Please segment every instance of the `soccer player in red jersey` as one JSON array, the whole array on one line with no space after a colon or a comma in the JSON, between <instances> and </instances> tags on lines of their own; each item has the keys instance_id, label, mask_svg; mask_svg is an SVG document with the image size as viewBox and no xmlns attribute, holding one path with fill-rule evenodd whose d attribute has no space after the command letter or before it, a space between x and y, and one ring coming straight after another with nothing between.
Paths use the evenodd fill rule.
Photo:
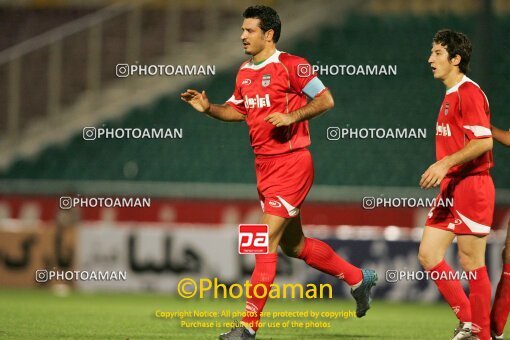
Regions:
<instances>
[{"instance_id":1,"label":"soccer player in red jersey","mask_svg":"<svg viewBox=\"0 0 510 340\"><path fill-rule=\"evenodd\" d=\"M494 301L491 313L491 334L494 340L503 339L503 333L510 309L510 222L509 220L505 244L502 255L503 259L503 269L500 280L498 284ZM510 147L510 131L504 131L492 125L492 133L495 140L508 147Z\"/></svg>"},{"instance_id":2,"label":"soccer player in red jersey","mask_svg":"<svg viewBox=\"0 0 510 340\"><path fill-rule=\"evenodd\" d=\"M426 270L441 273L440 277L452 277L452 279L440 280L435 281L441 294L449 304L459 320L459 325L455 331L453 339L490 339L490 313L491 287L485 264L485 253L487 237L491 228L495 197L495 189L489 170L493 166L492 153L492 139L489 104L485 95L478 85L466 76L472 49L470 41L464 34L450 30L439 30L434 37L429 62L434 78L440 80L446 87L446 93L440 109L436 125L436 161L423 174L420 181L420 186L425 189L440 186L439 198L453 200L453 207L434 207L429 212L419 250L419 261ZM456 236L457 238L459 259L462 267L468 273L470 293L468 299L458 279L453 281L452 269L444 260L444 254Z\"/></svg>"},{"instance_id":3,"label":"soccer player in red jersey","mask_svg":"<svg viewBox=\"0 0 510 340\"><path fill-rule=\"evenodd\" d=\"M244 11L241 38L244 50L251 58L242 64L237 74L234 93L224 105L211 104L205 93L190 89L181 94L181 98L198 111L220 120L246 122L249 128L250 141L255 154L255 166L258 192L263 212L261 223L269 225L269 254L255 254L256 263L251 279L252 287L260 284L265 286L268 292L276 274L277 250L278 245L286 255L304 260L310 266L343 280L351 286L351 293L357 302L357 317L363 317L370 306L370 292L377 279L375 271L357 268L343 259L328 245L322 241L304 236L300 216L300 208L312 185L314 173L311 155L307 148L310 144L309 120L332 108L334 103L331 93L313 72L310 64L305 59L275 49L280 36L281 24L277 12L265 6L251 6ZM264 291L260 288L256 294L249 292L245 310L255 317L245 316L239 326L221 335L219 339L254 339L259 325L260 316L268 296L261 297Z\"/></svg>"}]
</instances>

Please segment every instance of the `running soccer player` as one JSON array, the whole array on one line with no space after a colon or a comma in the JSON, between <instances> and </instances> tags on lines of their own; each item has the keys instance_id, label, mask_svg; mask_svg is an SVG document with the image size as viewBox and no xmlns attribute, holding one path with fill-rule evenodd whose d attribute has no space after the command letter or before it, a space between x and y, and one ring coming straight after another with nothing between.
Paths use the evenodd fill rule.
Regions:
<instances>
[{"instance_id":1,"label":"running soccer player","mask_svg":"<svg viewBox=\"0 0 510 340\"><path fill-rule=\"evenodd\" d=\"M450 30L440 30L435 34L432 44L431 54L428 60L434 77L442 82L446 87L446 93L440 109L436 125L436 161L423 174L420 181L420 186L425 189L440 186L440 192L437 198L453 200L453 207L434 207L429 212L419 250L419 260L425 270L438 273L437 277L449 279L434 280L440 292L449 304L459 320L459 325L455 331L453 339L490 339L490 317L491 287L485 264L485 253L487 237L491 228L495 197L495 190L489 170L493 165L492 154L492 140L489 104L485 95L478 85L466 76L472 49L470 41L464 34ZM459 280L455 280L451 267L444 261L445 252L457 236L459 261L463 269L468 272L470 293L468 298L461 285Z\"/></svg>"},{"instance_id":2,"label":"running soccer player","mask_svg":"<svg viewBox=\"0 0 510 340\"><path fill-rule=\"evenodd\" d=\"M264 6L251 6L244 11L241 38L244 50L251 58L242 64L237 74L234 93L224 105L211 104L205 93L190 89L181 94L181 98L195 109L217 119L225 121L245 121L248 125L251 144L255 154L255 166L258 192L263 212L261 223L269 225L269 254L255 254L255 266L251 279L252 288L246 303L246 311L256 315L244 317L238 327L234 327L230 332L221 334L220 339L254 339L259 326L260 316L267 299L262 288L253 295L253 287L260 284L265 286L267 292L275 279L277 262L277 247L280 246L285 255L301 259L314 268L343 280L352 287L351 292L356 301L358 318L364 316L370 307L370 292L377 279L375 271L357 268L343 259L328 245L322 241L304 236L301 223L300 208L312 185L314 173L311 155L307 148L310 144L308 120L334 107L334 102L330 92L313 72L310 64L305 59L275 49L280 36L281 26L279 17L274 9Z\"/></svg>"},{"instance_id":3,"label":"running soccer player","mask_svg":"<svg viewBox=\"0 0 510 340\"><path fill-rule=\"evenodd\" d=\"M498 284L491 313L491 334L494 340L498 340L503 339L504 328L510 311L510 222L509 220L505 244L502 255L503 259L503 269L500 280ZM508 147L510 147L510 131L504 131L492 125L492 133L495 140Z\"/></svg>"}]
</instances>

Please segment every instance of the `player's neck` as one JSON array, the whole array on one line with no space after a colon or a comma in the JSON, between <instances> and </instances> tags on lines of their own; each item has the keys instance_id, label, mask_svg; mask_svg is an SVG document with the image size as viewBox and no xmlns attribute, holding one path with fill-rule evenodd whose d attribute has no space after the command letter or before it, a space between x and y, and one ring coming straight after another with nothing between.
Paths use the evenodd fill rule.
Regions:
<instances>
[{"instance_id":1,"label":"player's neck","mask_svg":"<svg viewBox=\"0 0 510 340\"><path fill-rule=\"evenodd\" d=\"M464 74L460 72L457 72L450 75L446 78L443 81L444 85L445 85L447 90L458 84L460 82L461 82L464 77Z\"/></svg>"},{"instance_id":2,"label":"player's neck","mask_svg":"<svg viewBox=\"0 0 510 340\"><path fill-rule=\"evenodd\" d=\"M273 44L273 46L266 48L259 53L253 56L252 58L252 62L255 64L259 64L263 62L273 55L276 51L276 48Z\"/></svg>"}]
</instances>

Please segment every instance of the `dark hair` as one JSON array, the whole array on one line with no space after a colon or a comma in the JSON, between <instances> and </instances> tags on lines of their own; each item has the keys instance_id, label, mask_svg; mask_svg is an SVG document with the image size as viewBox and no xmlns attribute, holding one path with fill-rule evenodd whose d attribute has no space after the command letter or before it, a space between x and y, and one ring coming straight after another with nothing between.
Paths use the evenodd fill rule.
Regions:
<instances>
[{"instance_id":1,"label":"dark hair","mask_svg":"<svg viewBox=\"0 0 510 340\"><path fill-rule=\"evenodd\" d=\"M274 31L273 40L276 44L278 41L280 36L281 28L281 22L279 17L276 11L272 8L267 6L259 5L255 5L247 8L243 13L243 18L256 18L260 20L259 26L264 33L271 29Z\"/></svg>"},{"instance_id":2,"label":"dark hair","mask_svg":"<svg viewBox=\"0 0 510 340\"><path fill-rule=\"evenodd\" d=\"M469 71L469 64L472 50L472 46L470 41L466 35L460 32L456 32L452 30L448 29L442 29L437 32L434 37L433 40L434 43L439 44L445 47L448 53L450 59L458 55L462 58L459 64L459 68L462 73L467 74Z\"/></svg>"}]
</instances>

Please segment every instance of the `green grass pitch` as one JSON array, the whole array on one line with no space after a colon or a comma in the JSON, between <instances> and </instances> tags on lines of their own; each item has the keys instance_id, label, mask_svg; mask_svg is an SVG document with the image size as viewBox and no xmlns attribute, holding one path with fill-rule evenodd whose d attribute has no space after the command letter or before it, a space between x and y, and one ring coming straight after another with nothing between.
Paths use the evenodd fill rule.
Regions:
<instances>
[{"instance_id":1,"label":"green grass pitch","mask_svg":"<svg viewBox=\"0 0 510 340\"><path fill-rule=\"evenodd\" d=\"M227 328L182 328L179 320L157 318L155 314L156 310L165 311L240 311L244 309L244 300L202 299L187 300L179 297L157 294L118 294L112 293L90 294L71 292L67 297L60 297L47 290L28 290L0 289L0 338L5 339L215 339ZM257 339L448 339L456 325L456 319L446 303L437 304L393 303L375 300L367 316L361 319L352 318L332 320L330 328L264 328L258 331ZM269 300L265 307L266 312L283 311L342 311L355 310L354 300L324 300L306 301L285 299L287 300ZM220 318L185 318L189 321L216 322L226 322L232 320L226 317ZM265 319L269 322L301 321L305 322L311 319L281 318L269 320Z\"/></svg>"}]
</instances>

